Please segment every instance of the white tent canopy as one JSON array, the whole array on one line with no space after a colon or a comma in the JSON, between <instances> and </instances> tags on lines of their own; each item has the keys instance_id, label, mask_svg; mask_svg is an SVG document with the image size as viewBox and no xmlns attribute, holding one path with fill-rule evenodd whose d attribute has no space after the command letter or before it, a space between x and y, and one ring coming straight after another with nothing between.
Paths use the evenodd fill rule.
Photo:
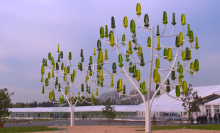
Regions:
<instances>
[{"instance_id":1,"label":"white tent canopy","mask_svg":"<svg viewBox=\"0 0 220 133\"><path fill-rule=\"evenodd\" d=\"M152 112L183 112L185 111L182 105L183 102L181 100L177 100L165 94L164 94L158 98L155 98L155 99L152 105ZM212 86L207 86L197 87L193 87L193 90L198 92L198 96L205 97L212 94L216 94L219 95L220 93L220 85L214 85ZM205 105L210 103L215 104L220 103L220 99L216 99L209 102L205 103ZM168 93L173 96L176 96L175 89ZM144 107L144 104L140 104L143 105ZM143 110L144 112L144 109Z\"/></svg>"},{"instance_id":2,"label":"white tent canopy","mask_svg":"<svg viewBox=\"0 0 220 133\"><path fill-rule=\"evenodd\" d=\"M9 108L9 111L14 112L70 112L70 108L68 107L37 107L35 108ZM119 112L135 112L140 111L138 110L142 107L139 105L112 105L114 106L116 111ZM81 106L75 107L74 113L75 112L99 112L103 110L101 109L105 107L102 105L100 106Z\"/></svg>"},{"instance_id":3,"label":"white tent canopy","mask_svg":"<svg viewBox=\"0 0 220 133\"><path fill-rule=\"evenodd\" d=\"M155 98L155 99L152 106L152 112L184 112L184 110L182 106L182 101L179 101L165 94L164 94L158 98ZM37 107L35 108L9 108L9 111L14 112L70 112L70 111L69 107ZM198 95L202 97L205 97L209 95L214 94L219 95L220 93L220 85L215 85L211 86L207 86L197 87L193 87L193 90L198 92ZM145 112L145 109L144 104L139 104L141 105L114 105L116 112ZM75 107L75 112L98 112L102 111L103 105L98 105L100 106L81 106ZM214 104L218 104L220 103L220 99L216 99L209 102L205 103L205 105ZM175 89L168 94L175 96L175 94L176 96Z\"/></svg>"}]
</instances>

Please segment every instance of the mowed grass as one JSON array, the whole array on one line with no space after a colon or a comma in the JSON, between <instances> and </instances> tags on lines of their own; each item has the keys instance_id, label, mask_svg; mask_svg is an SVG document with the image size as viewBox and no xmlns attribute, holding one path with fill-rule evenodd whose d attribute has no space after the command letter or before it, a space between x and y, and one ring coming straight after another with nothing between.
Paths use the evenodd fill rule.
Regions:
<instances>
[{"instance_id":1,"label":"mowed grass","mask_svg":"<svg viewBox=\"0 0 220 133\"><path fill-rule=\"evenodd\" d=\"M51 119L33 119L34 122L41 121L51 121Z\"/></svg>"},{"instance_id":2,"label":"mowed grass","mask_svg":"<svg viewBox=\"0 0 220 133\"><path fill-rule=\"evenodd\" d=\"M47 131L56 131L61 130L65 130L67 129L55 128L49 128L46 126L29 126L25 127L8 127L0 128L0 132L11 132L9 133L14 132L32 132Z\"/></svg>"},{"instance_id":3,"label":"mowed grass","mask_svg":"<svg viewBox=\"0 0 220 133\"><path fill-rule=\"evenodd\" d=\"M168 128L168 130L183 129L185 127L186 129L193 129L208 130L220 130L220 125L191 125L190 128L187 128L187 126L186 125L183 125L179 126L153 126L151 127L153 131L154 130L167 130ZM138 131L144 131L144 129L140 129L142 130L135 130Z\"/></svg>"}]
</instances>

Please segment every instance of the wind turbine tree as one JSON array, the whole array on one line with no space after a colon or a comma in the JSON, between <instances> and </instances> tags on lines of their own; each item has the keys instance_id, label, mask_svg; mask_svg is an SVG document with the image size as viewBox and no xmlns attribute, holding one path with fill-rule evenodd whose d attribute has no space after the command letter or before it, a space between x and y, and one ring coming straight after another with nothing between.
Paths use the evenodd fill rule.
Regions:
<instances>
[{"instance_id":1,"label":"wind turbine tree","mask_svg":"<svg viewBox=\"0 0 220 133\"><path fill-rule=\"evenodd\" d=\"M64 104L68 104L70 108L70 116L71 114L70 125L73 126L74 124L74 110L77 103L78 102L80 103L87 102L91 104L91 102L86 101L86 97L91 94L91 101L94 102L94 97L93 92L90 92L90 90L89 83L90 85L92 79L89 77L93 76L91 66L92 62L92 58L90 58L89 66L84 64L84 59L83 50L81 49L80 55L81 61L76 64L72 64L72 54L70 51L68 55L68 60L64 60L64 52L59 50L59 44L58 47L58 51L57 49L58 57L56 61L49 51L48 56L48 60L44 58L42 59L41 74L42 94L43 94L47 97L48 97L51 102L62 105ZM80 84L80 80L76 82L76 80L80 78L83 73L83 70L87 70L85 78L85 83ZM72 91L78 89L78 95L71 92L72 88ZM49 95L44 92L49 92ZM69 62L68 66L67 62Z\"/></svg>"},{"instance_id":2,"label":"wind turbine tree","mask_svg":"<svg viewBox=\"0 0 220 133\"><path fill-rule=\"evenodd\" d=\"M96 50L94 47L94 58L96 63L94 71L97 75L97 80L95 80L96 85L102 88L103 87L113 89L117 89L120 95L128 97L138 96L136 95L126 95L126 84L131 83L143 99L145 107L145 132L151 132L151 108L155 97L159 97L162 95L167 95L178 100L187 92L187 83L185 78L184 80L184 72L185 72L192 76L199 71L199 63L198 59L192 60L192 52L197 53L199 48L198 43L198 38L194 36L189 24L187 24L187 31L185 35L185 31L186 20L184 14L181 15L181 24L183 28L182 32L174 33L176 24L175 13L172 14L172 28L171 33L166 35L168 20L166 11L163 12L163 20L164 28L162 34L159 29L159 25L157 25L156 34L153 32L155 31L154 27L150 27L149 18L148 14L144 15L143 24L140 19L141 13L141 6L139 2L136 7L136 15L138 16L138 20L140 24L139 29L143 30L146 34L147 37L145 42L140 42L137 38L137 27L134 19L130 20L130 34L127 33L128 25L128 21L127 16L124 17L123 22L123 26L125 30L119 38L115 36L115 20L113 16L111 18L111 29L109 33L108 28L108 24L100 28L100 38L97 42L97 49L98 53L96 58ZM108 49L116 52L118 60L115 60L115 55L108 57ZM149 66L149 78L142 78L146 73L145 67ZM176 90L176 95L169 94L172 88ZM104 75L111 79L110 83L104 79ZM152 90L154 91L152 97L149 96ZM114 83L116 76L120 78ZM108 65L112 65L112 70L110 70ZM153 40L157 40L155 45ZM170 40L170 42L166 42L165 40ZM106 46L106 50L102 48ZM149 60L145 60L149 57ZM103 42L105 45L102 46Z\"/></svg>"}]
</instances>

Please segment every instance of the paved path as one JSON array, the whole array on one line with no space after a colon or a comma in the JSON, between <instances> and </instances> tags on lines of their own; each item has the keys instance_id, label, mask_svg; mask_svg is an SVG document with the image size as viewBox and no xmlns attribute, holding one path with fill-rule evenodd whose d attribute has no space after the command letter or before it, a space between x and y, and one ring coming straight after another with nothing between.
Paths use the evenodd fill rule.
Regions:
<instances>
[{"instance_id":1,"label":"paved path","mask_svg":"<svg viewBox=\"0 0 220 133\"><path fill-rule=\"evenodd\" d=\"M16 122L14 123L7 123L3 126L6 127L15 127L32 126L47 126L62 125L66 126L70 125L70 120L56 120L52 121L44 121L34 122L30 122L30 126L28 122L18 122L18 126ZM99 125L99 120L75 120L75 125ZM125 125L144 125L144 122L127 122L129 123L125 123ZM115 123L111 123L111 125L123 125L123 123L121 122L113 122ZM102 125L108 125L108 123L107 122L103 122Z\"/></svg>"},{"instance_id":2,"label":"paved path","mask_svg":"<svg viewBox=\"0 0 220 133\"><path fill-rule=\"evenodd\" d=\"M16 127L33 126L53 126L57 125L64 126L69 126L70 124L70 120L56 120L52 121L44 121L34 122L30 122L30 126L28 122L24 122L18 123L18 126L16 122L14 123L7 123L3 126L6 127ZM75 120L75 125L99 125L99 120ZM139 126L143 125L144 127L144 122L138 122L132 121L134 122L125 122L125 125L141 125ZM177 123L172 122L168 122L164 125L186 125L186 123L180 124L180 122L175 122ZM123 125L123 122L112 122L114 123L110 123L110 125ZM102 122L102 125L108 125L108 123L106 122ZM157 125L163 125L163 123L159 122L157 122Z\"/></svg>"}]
</instances>

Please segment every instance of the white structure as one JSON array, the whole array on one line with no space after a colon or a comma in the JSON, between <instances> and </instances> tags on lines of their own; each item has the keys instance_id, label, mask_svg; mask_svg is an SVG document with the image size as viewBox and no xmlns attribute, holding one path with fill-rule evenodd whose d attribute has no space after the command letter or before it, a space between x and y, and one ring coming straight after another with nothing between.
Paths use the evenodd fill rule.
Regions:
<instances>
[{"instance_id":1,"label":"white structure","mask_svg":"<svg viewBox=\"0 0 220 133\"><path fill-rule=\"evenodd\" d=\"M203 97L203 105L200 105L200 112L196 113L194 113L194 116L203 115L209 116L211 115L213 117L215 113L219 113L220 107L220 85L215 85L211 86L193 87L194 91L197 91L199 96ZM155 98L155 100L153 103L151 113L151 117L152 117L154 113L156 115L158 120L161 120L162 116L166 115L166 119L178 119L182 117L184 117L182 112L184 112L184 110L182 106L182 101L179 101L169 97L168 95L162 95L159 99ZM51 114L57 118L63 118L65 114L69 116L68 113L70 112L70 108L68 107L39 107L35 108L9 108L9 111L11 111L11 117L43 117L50 118ZM138 105L112 105L114 106L117 113L117 118L123 119L127 119L144 120L145 112L145 106L142 104ZM75 118L81 118L82 113L87 114L87 118L104 118L104 117L101 112L104 107L104 106L100 105L102 106L83 106L75 107ZM175 89L170 92L171 95L175 95Z\"/></svg>"},{"instance_id":2,"label":"white structure","mask_svg":"<svg viewBox=\"0 0 220 133\"><path fill-rule=\"evenodd\" d=\"M198 96L202 96L200 97L203 98L203 104L198 108L200 108L200 112L196 113L194 113L194 116L203 115L209 116L211 115L213 117L215 113L219 113L220 107L220 99L217 98L220 98L220 85L214 85L212 86L207 86L197 87L193 87L193 90L198 92ZM181 116L181 112L185 112L184 111L182 104L182 101L179 101L169 97L168 95L162 95L159 99L155 99L154 103L153 103L151 112L154 114L158 115L159 112L178 112ZM175 95L175 89L170 92L171 95Z\"/></svg>"}]
</instances>

